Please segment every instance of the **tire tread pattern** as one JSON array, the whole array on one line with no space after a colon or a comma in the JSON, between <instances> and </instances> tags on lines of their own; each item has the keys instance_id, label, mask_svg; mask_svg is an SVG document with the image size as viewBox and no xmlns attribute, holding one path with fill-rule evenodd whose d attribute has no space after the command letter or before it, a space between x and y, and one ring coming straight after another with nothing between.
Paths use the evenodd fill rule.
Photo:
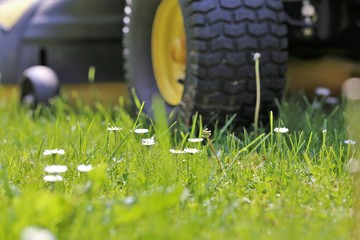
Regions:
<instances>
[{"instance_id":1,"label":"tire tread pattern","mask_svg":"<svg viewBox=\"0 0 360 240\"><path fill-rule=\"evenodd\" d=\"M180 0L185 21L188 49L188 62L183 99L179 107L179 111L185 121L190 121L192 115L197 112L202 115L204 122L212 122L216 120L225 120L225 115L237 114L237 124L244 126L249 126L253 120L255 108L256 91L255 80L255 66L252 55L256 52L261 53L260 64L261 88L262 88L260 118L265 124L269 119L269 111L278 112L274 99L280 99L285 85L285 78L287 58L287 31L283 16L284 12L281 0Z\"/></svg>"}]
</instances>

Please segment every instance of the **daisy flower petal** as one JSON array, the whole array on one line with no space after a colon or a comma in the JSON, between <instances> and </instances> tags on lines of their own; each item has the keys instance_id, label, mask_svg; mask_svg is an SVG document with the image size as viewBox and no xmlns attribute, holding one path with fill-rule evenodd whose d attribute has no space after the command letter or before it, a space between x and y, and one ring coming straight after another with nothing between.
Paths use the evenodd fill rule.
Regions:
<instances>
[{"instance_id":1,"label":"daisy flower petal","mask_svg":"<svg viewBox=\"0 0 360 240\"><path fill-rule=\"evenodd\" d=\"M147 129L135 129L134 132L138 134L142 134L147 133L150 131Z\"/></svg>"},{"instance_id":2,"label":"daisy flower petal","mask_svg":"<svg viewBox=\"0 0 360 240\"><path fill-rule=\"evenodd\" d=\"M156 144L155 143L155 141L153 137L151 138L146 138L142 139L142 145L148 146Z\"/></svg>"},{"instance_id":3,"label":"daisy flower petal","mask_svg":"<svg viewBox=\"0 0 360 240\"><path fill-rule=\"evenodd\" d=\"M53 155L57 154L60 155L64 155L65 153L66 152L62 149L46 149L45 151L44 149L43 155L47 156L48 155Z\"/></svg>"},{"instance_id":4,"label":"daisy flower petal","mask_svg":"<svg viewBox=\"0 0 360 240\"><path fill-rule=\"evenodd\" d=\"M194 154L200 152L200 150L196 148L185 148L184 151L185 153L189 153Z\"/></svg>"},{"instance_id":5,"label":"daisy flower petal","mask_svg":"<svg viewBox=\"0 0 360 240\"><path fill-rule=\"evenodd\" d=\"M183 150L180 150L170 149L169 151L174 154L180 154L187 153Z\"/></svg>"},{"instance_id":6,"label":"daisy flower petal","mask_svg":"<svg viewBox=\"0 0 360 240\"><path fill-rule=\"evenodd\" d=\"M285 127L280 127L282 128L276 128L275 127L274 132L282 133L286 133L290 130L289 129Z\"/></svg>"},{"instance_id":7,"label":"daisy flower petal","mask_svg":"<svg viewBox=\"0 0 360 240\"><path fill-rule=\"evenodd\" d=\"M335 105L339 103L339 99L336 97L327 97L326 99L325 97L325 101L327 104L334 105Z\"/></svg>"},{"instance_id":8,"label":"daisy flower petal","mask_svg":"<svg viewBox=\"0 0 360 240\"><path fill-rule=\"evenodd\" d=\"M261 54L258 52L257 52L253 54L253 60L255 61L261 58Z\"/></svg>"},{"instance_id":9,"label":"daisy flower petal","mask_svg":"<svg viewBox=\"0 0 360 240\"><path fill-rule=\"evenodd\" d=\"M201 142L205 139L201 138L189 138L188 141L191 142L195 143L197 142Z\"/></svg>"},{"instance_id":10,"label":"daisy flower petal","mask_svg":"<svg viewBox=\"0 0 360 240\"><path fill-rule=\"evenodd\" d=\"M63 173L68 171L68 167L64 165L49 165L44 168L44 170L45 172L50 173Z\"/></svg>"},{"instance_id":11,"label":"daisy flower petal","mask_svg":"<svg viewBox=\"0 0 360 240\"><path fill-rule=\"evenodd\" d=\"M344 144L351 145L357 144L356 143L356 141L349 139L348 140L344 140Z\"/></svg>"},{"instance_id":12,"label":"daisy flower petal","mask_svg":"<svg viewBox=\"0 0 360 240\"><path fill-rule=\"evenodd\" d=\"M120 131L123 129L120 127L108 127L107 130L110 131Z\"/></svg>"},{"instance_id":13,"label":"daisy flower petal","mask_svg":"<svg viewBox=\"0 0 360 240\"><path fill-rule=\"evenodd\" d=\"M209 138L211 135L211 130L208 130L208 128L205 128L202 133L202 136L206 138Z\"/></svg>"},{"instance_id":14,"label":"daisy flower petal","mask_svg":"<svg viewBox=\"0 0 360 240\"><path fill-rule=\"evenodd\" d=\"M44 181L47 182L56 182L63 181L63 177L60 175L45 175L43 178Z\"/></svg>"},{"instance_id":15,"label":"daisy flower petal","mask_svg":"<svg viewBox=\"0 0 360 240\"><path fill-rule=\"evenodd\" d=\"M124 199L124 203L129 206L134 204L136 202L136 198L132 196L129 196Z\"/></svg>"},{"instance_id":16,"label":"daisy flower petal","mask_svg":"<svg viewBox=\"0 0 360 240\"><path fill-rule=\"evenodd\" d=\"M315 93L319 96L321 96L326 97L330 95L331 91L330 89L323 87L318 87L315 89Z\"/></svg>"},{"instance_id":17,"label":"daisy flower petal","mask_svg":"<svg viewBox=\"0 0 360 240\"><path fill-rule=\"evenodd\" d=\"M31 227L27 227L22 231L21 236L21 240L32 240L36 239L47 240L56 240L56 237L48 230L47 229L34 226L29 226Z\"/></svg>"},{"instance_id":18,"label":"daisy flower petal","mask_svg":"<svg viewBox=\"0 0 360 240\"><path fill-rule=\"evenodd\" d=\"M86 164L82 164L77 166L77 170L81 172L87 172L91 170L93 169L91 168L93 168L91 164L85 165Z\"/></svg>"}]
</instances>

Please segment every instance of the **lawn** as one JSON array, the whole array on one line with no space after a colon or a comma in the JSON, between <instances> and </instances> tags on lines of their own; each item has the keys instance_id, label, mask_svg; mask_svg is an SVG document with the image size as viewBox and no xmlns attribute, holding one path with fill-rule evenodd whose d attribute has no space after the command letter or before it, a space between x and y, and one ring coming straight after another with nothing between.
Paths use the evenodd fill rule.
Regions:
<instances>
[{"instance_id":1,"label":"lawn","mask_svg":"<svg viewBox=\"0 0 360 240\"><path fill-rule=\"evenodd\" d=\"M39 108L34 111L19 106L17 98L0 99L0 190L0 239L26 239L32 234L43 234L63 239L348 239L355 236L353 230L358 223L354 220L359 208L353 206L356 202L354 181L357 175L356 161L348 164L350 159L357 157L356 142L349 138L346 118L349 114L344 105L329 105L320 97L311 101L300 95L282 101L280 117L271 120L270 130L260 129L258 135L231 127L231 118L227 125L211 129L211 137L201 140L203 127L200 118L196 118L190 130L178 124L166 126L161 111L152 123L143 113L132 117L124 109L123 100L116 106L105 106L99 103L89 106L80 102L69 105L65 98L55 100L49 108Z\"/></svg>"}]
</instances>

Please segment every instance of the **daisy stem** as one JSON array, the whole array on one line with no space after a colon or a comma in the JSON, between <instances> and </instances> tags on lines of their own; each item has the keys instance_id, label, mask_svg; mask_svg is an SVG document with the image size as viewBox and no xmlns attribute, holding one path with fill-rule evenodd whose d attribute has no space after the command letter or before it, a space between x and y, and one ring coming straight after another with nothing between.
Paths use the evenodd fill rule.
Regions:
<instances>
[{"instance_id":1,"label":"daisy stem","mask_svg":"<svg viewBox=\"0 0 360 240\"><path fill-rule=\"evenodd\" d=\"M222 171L224 171L224 169L220 160L212 143L208 136L206 136L206 138L211 149L213 153L217 160L219 167L221 170Z\"/></svg>"},{"instance_id":2,"label":"daisy stem","mask_svg":"<svg viewBox=\"0 0 360 240\"><path fill-rule=\"evenodd\" d=\"M255 67L256 85L256 101L254 119L254 132L256 137L258 134L259 115L260 107L260 97L261 91L260 82L260 78L259 61L260 61L259 58L256 58L255 61Z\"/></svg>"},{"instance_id":3,"label":"daisy stem","mask_svg":"<svg viewBox=\"0 0 360 240\"><path fill-rule=\"evenodd\" d=\"M116 147L118 143L117 140L117 132L115 130L114 133L115 145Z\"/></svg>"}]
</instances>

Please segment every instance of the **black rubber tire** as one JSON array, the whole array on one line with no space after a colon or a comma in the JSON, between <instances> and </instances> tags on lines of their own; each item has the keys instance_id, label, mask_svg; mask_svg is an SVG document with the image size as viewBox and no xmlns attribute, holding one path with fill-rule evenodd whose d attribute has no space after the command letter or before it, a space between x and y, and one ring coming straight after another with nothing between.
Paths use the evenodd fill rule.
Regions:
<instances>
[{"instance_id":1,"label":"black rubber tire","mask_svg":"<svg viewBox=\"0 0 360 240\"><path fill-rule=\"evenodd\" d=\"M273 111L276 116L278 111L274 99L280 99L286 82L285 78L287 61L287 31L282 1L278 0L206 0L198 1L180 0L185 26L187 46L187 63L183 97L180 105L176 107L182 119L188 124L194 113L198 112L206 123L212 123L217 120L222 123L227 115L237 114L236 121L237 125L248 126L253 122L254 117L256 93L254 53L260 52L261 98L260 120L265 123L269 121L269 112ZM146 113L151 113L151 97L155 94L159 94L152 69L151 58L151 34L152 24L159 1L155 0L131 0L127 7L125 33L125 69L127 73L126 78L129 82L130 87L134 87L140 100L145 102L145 109ZM167 106L169 112L174 108Z\"/></svg>"},{"instance_id":2,"label":"black rubber tire","mask_svg":"<svg viewBox=\"0 0 360 240\"><path fill-rule=\"evenodd\" d=\"M154 95L160 95L154 76L152 65L151 52L151 39L152 25L156 10L160 2L159 0L133 0L127 2L124 13L125 12L123 32L123 44L124 48L123 52L124 58L124 62L125 78L131 91L134 89L136 92L136 97L142 102L144 102L144 113L151 115L152 100ZM172 107L167 106L167 112L171 111Z\"/></svg>"},{"instance_id":3,"label":"black rubber tire","mask_svg":"<svg viewBox=\"0 0 360 240\"><path fill-rule=\"evenodd\" d=\"M20 85L21 91L20 95L21 99L21 103L25 104L33 108L35 108L39 104L43 104L47 105L51 99L59 94L59 81L57 76L55 72L51 68L44 66L34 66L24 70L22 75Z\"/></svg>"}]
</instances>

